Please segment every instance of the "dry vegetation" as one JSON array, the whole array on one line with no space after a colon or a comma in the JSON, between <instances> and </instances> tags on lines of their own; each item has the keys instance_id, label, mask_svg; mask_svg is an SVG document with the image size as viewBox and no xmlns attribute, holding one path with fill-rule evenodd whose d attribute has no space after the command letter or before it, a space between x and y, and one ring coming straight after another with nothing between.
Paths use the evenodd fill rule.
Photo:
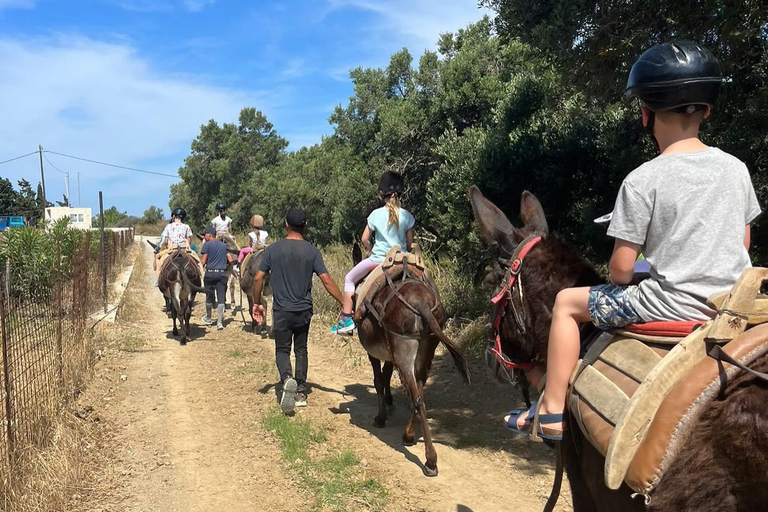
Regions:
<instances>
[{"instance_id":1,"label":"dry vegetation","mask_svg":"<svg viewBox=\"0 0 768 512\"><path fill-rule=\"evenodd\" d=\"M63 404L47 424L49 442L45 445L26 447L16 458L11 478L5 477L0 482L0 510L7 512L29 512L77 510L80 500L98 493L101 485L97 480L96 470L104 465L104 455L109 452L101 445L107 438L102 431L99 415L89 406L84 406L76 401ZM126 337L118 326L101 322L94 323L96 319L88 320L88 327L94 324L85 334L91 338L83 345L92 351L87 357L89 363L84 375L78 375L78 384L73 391L77 396L91 379L93 364L104 352L112 347L122 350L133 348L131 337ZM133 269L140 276L147 270L143 258L136 258L136 248L132 247L114 268L119 271L131 259L135 259L137 264ZM133 301L123 304L123 311L137 312L137 304ZM80 364L69 360L65 352L63 363L65 367ZM82 354L71 354L72 358L82 358Z\"/></svg>"}]
</instances>

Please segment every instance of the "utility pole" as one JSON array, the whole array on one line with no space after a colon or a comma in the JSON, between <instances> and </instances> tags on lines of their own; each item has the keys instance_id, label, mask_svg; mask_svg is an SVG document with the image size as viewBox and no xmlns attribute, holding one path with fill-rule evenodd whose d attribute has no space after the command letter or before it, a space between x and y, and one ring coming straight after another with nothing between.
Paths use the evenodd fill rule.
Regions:
<instances>
[{"instance_id":1,"label":"utility pole","mask_svg":"<svg viewBox=\"0 0 768 512\"><path fill-rule=\"evenodd\" d=\"M77 207L79 208L81 207L80 190L80 172L77 172Z\"/></svg>"},{"instance_id":2,"label":"utility pole","mask_svg":"<svg viewBox=\"0 0 768 512\"><path fill-rule=\"evenodd\" d=\"M43 149L41 145L39 145L39 160L40 164L41 180L43 196L43 204L47 206L46 194L45 179L44 175L43 158Z\"/></svg>"},{"instance_id":3,"label":"utility pole","mask_svg":"<svg viewBox=\"0 0 768 512\"><path fill-rule=\"evenodd\" d=\"M65 175L65 185L67 202L66 206L71 208L71 202L69 186L69 174L68 171Z\"/></svg>"}]
</instances>

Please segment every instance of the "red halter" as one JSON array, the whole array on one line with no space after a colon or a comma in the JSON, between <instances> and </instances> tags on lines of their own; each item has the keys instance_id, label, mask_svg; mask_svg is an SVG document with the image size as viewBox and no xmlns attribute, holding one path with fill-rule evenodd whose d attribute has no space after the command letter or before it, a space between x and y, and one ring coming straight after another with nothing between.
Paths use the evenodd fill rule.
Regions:
<instances>
[{"instance_id":1,"label":"red halter","mask_svg":"<svg viewBox=\"0 0 768 512\"><path fill-rule=\"evenodd\" d=\"M533 361L526 363L515 363L510 360L504 354L501 347L500 332L500 326L504 311L510 297L510 293L517 278L521 271L523 261L525 257L536 244L542 240L542 236L533 236L524 240L511 263L507 263L510 277L504 284L501 290L496 296L491 299L491 302L497 306L495 317L493 324L495 335L494 347L489 350L500 364L509 369L514 369L527 370L532 368L537 364Z\"/></svg>"}]
</instances>

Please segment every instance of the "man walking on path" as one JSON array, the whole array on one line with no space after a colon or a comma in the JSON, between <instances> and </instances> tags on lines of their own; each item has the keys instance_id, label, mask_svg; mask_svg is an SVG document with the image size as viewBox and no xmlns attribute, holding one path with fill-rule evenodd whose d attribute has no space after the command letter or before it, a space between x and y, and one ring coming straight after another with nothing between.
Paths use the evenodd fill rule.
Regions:
<instances>
[{"instance_id":1,"label":"man walking on path","mask_svg":"<svg viewBox=\"0 0 768 512\"><path fill-rule=\"evenodd\" d=\"M317 274L328 293L341 304L342 300L341 292L328 272L318 249L304 239L303 234L306 223L306 214L298 208L292 208L286 215L285 224L288 236L266 248L264 257L254 278L253 291L254 298L253 317L259 323L265 317L262 302L263 281L267 272L271 273L270 281L273 297L273 330L275 341L276 364L282 384L281 408L286 415L292 413L295 406L305 406L307 393L306 383L308 368L307 339L313 311L312 294L312 275ZM292 343L297 366L295 376L292 370L290 357Z\"/></svg>"},{"instance_id":2,"label":"man walking on path","mask_svg":"<svg viewBox=\"0 0 768 512\"><path fill-rule=\"evenodd\" d=\"M234 261L225 244L215 238L216 232L213 227L209 227L204 230L204 243L201 250L201 262L205 267L204 285L208 292L206 296L206 314L202 320L207 325L212 325L211 317L215 292L217 303L217 329L222 331L225 306L225 300L227 280L227 264Z\"/></svg>"}]
</instances>

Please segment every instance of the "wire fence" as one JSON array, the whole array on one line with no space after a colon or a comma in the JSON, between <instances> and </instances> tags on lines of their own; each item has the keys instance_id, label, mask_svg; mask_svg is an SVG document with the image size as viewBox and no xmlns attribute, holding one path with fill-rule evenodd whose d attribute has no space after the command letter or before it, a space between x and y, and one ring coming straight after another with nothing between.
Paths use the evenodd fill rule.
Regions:
<instances>
[{"instance_id":1,"label":"wire fence","mask_svg":"<svg viewBox=\"0 0 768 512\"><path fill-rule=\"evenodd\" d=\"M57 238L55 243L56 259L52 258L55 268L47 269L50 279L31 279L14 270L14 262L6 260L0 283L0 334L3 339L0 359L0 478L11 479L15 466L30 448L43 446L51 441L53 421L63 405L74 399L83 388L94 361L92 326L106 311L111 295L105 284L113 281L133 240L133 229L116 232L104 232L103 242L98 232L88 232L68 243ZM63 248L67 254L66 258L62 256Z\"/></svg>"}]
</instances>

